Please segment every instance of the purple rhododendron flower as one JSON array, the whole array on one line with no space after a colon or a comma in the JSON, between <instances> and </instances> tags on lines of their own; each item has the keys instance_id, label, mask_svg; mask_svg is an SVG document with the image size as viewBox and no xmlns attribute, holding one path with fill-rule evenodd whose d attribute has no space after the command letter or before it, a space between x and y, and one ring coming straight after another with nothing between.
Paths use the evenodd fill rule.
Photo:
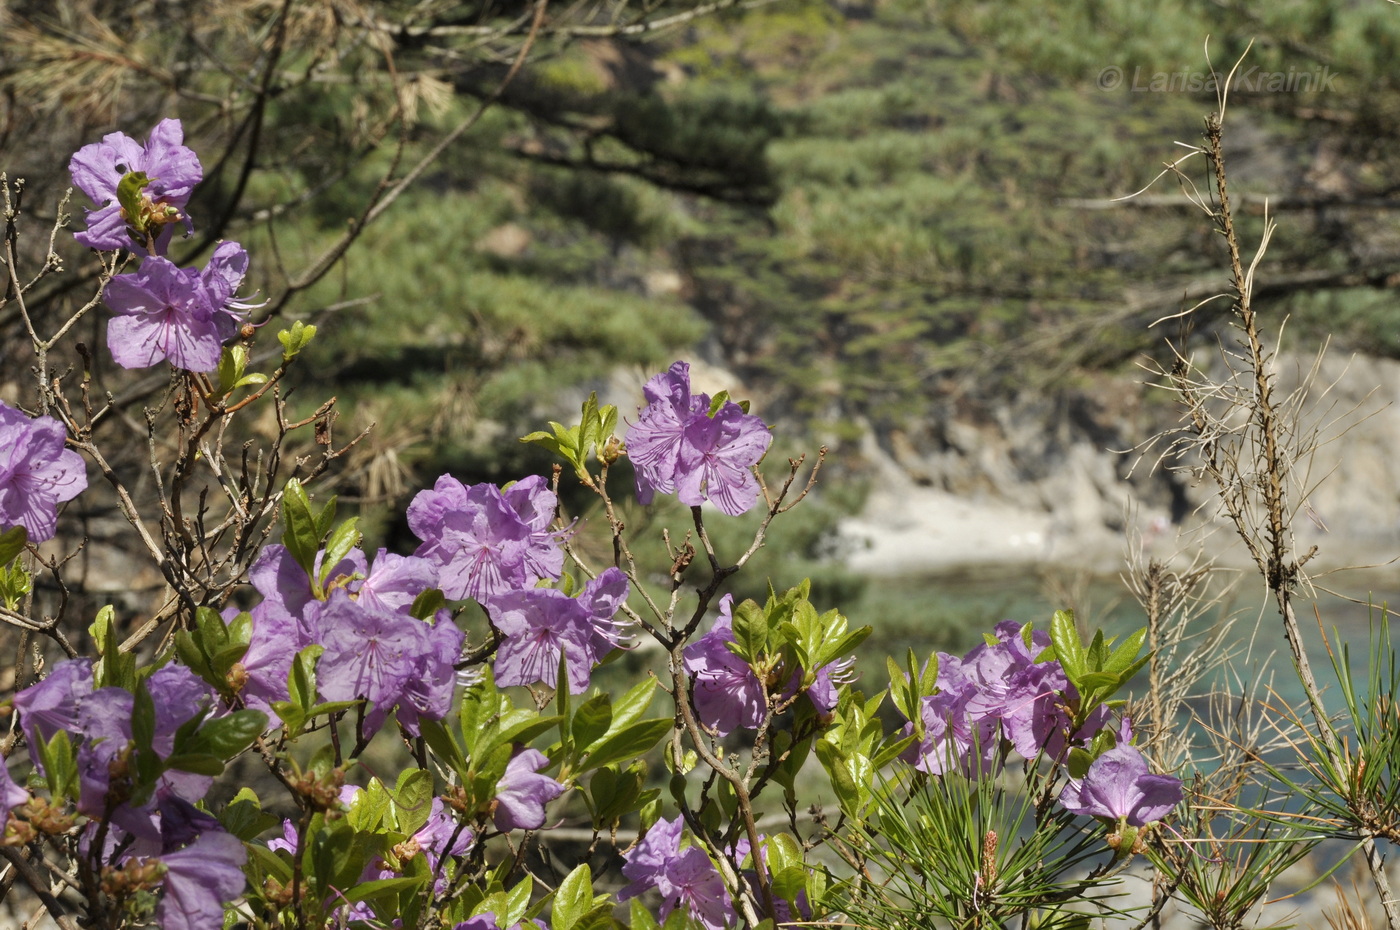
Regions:
<instances>
[{"instance_id":1,"label":"purple rhododendron flower","mask_svg":"<svg viewBox=\"0 0 1400 930\"><path fill-rule=\"evenodd\" d=\"M965 672L963 659L940 652L937 682L938 693L923 698L920 709L925 735L923 741L910 747L902 757L918 770L937 775L953 771L975 776L994 773L1001 743L997 717L970 714L967 708L977 693L975 681ZM912 723L905 732L912 732Z\"/></svg>"},{"instance_id":2,"label":"purple rhododendron flower","mask_svg":"<svg viewBox=\"0 0 1400 930\"><path fill-rule=\"evenodd\" d=\"M267 615L293 622L302 630L308 644L320 635L319 614L325 603L316 599L308 575L284 546L275 544L265 547L249 571L249 580L265 600L253 611L256 622L259 608ZM368 573L367 559L360 549L352 549L327 573L326 588L331 590L341 588L354 592ZM319 576L325 554L323 549L316 556L313 569Z\"/></svg>"},{"instance_id":3,"label":"purple rhododendron flower","mask_svg":"<svg viewBox=\"0 0 1400 930\"><path fill-rule=\"evenodd\" d=\"M1004 733L1021 756L1032 758L1042 751L1056 757L1063 752L1070 720L1065 704L1066 699L1077 699L1078 695L1058 662L1037 663L1034 658L1050 646L1049 633L1038 630L1032 632L1030 646L1025 642L1023 625L1007 619L996 626L997 643L978 645L964 657L961 668L974 689L967 710L974 718L991 717L1001 721Z\"/></svg>"},{"instance_id":4,"label":"purple rhododendron flower","mask_svg":"<svg viewBox=\"0 0 1400 930\"><path fill-rule=\"evenodd\" d=\"M269 715L269 727L277 723L271 707L273 702L289 700L288 678L294 658L302 649L311 644L311 638L294 618L279 610L267 600L251 610L252 624L248 650L240 661L246 676L240 695L248 708L261 710ZM235 608L225 612L224 621L228 622L238 615Z\"/></svg>"},{"instance_id":5,"label":"purple rhododendron flower","mask_svg":"<svg viewBox=\"0 0 1400 930\"><path fill-rule=\"evenodd\" d=\"M252 609L253 632L243 664L247 677L242 694L249 706L267 710L272 702L288 699L286 680L295 654L314 642L326 647L317 665L321 694L328 700L354 700L363 696L373 704L365 719L366 730L377 728L396 704L400 723L410 735L417 735L419 718L442 719L449 711L463 635L445 610L434 624L420 621L408 612L419 595L437 583L437 567L422 558L396 555L381 549L370 567L362 551L353 549L325 575L326 600L318 600L307 574L282 545L268 546L250 570L250 580L265 599ZM325 551L318 553L313 568L319 576Z\"/></svg>"},{"instance_id":6,"label":"purple rhododendron flower","mask_svg":"<svg viewBox=\"0 0 1400 930\"><path fill-rule=\"evenodd\" d=\"M81 245L103 250L139 247L143 251L145 243L135 243L127 229L127 220L117 199L117 185L128 172L143 172L151 179L141 195L152 207L167 207L175 210L189 232L193 231L190 221L183 213L193 188L202 180L202 168L195 153L183 145L183 125L178 119L165 119L155 126L143 147L124 133L107 134L100 143L86 145L71 157L69 168L73 183L100 207L86 212L87 230L74 235ZM163 254L172 234L173 225L165 224L156 239L156 252Z\"/></svg>"},{"instance_id":7,"label":"purple rhododendron flower","mask_svg":"<svg viewBox=\"0 0 1400 930\"><path fill-rule=\"evenodd\" d=\"M499 930L499 925L494 912L488 911L474 916L468 920L457 923L452 930ZM508 930L548 930L545 924L536 919L528 919L512 925Z\"/></svg>"},{"instance_id":8,"label":"purple rhododendron flower","mask_svg":"<svg viewBox=\"0 0 1400 930\"><path fill-rule=\"evenodd\" d=\"M622 644L622 634L614 618L629 589L626 577L620 570L612 566L587 585L577 598L572 598L555 588L533 588L514 591L491 599L488 603L495 626L504 635L495 658L496 682L501 685L556 684L561 653L565 656L570 692L578 695L587 689L593 668L608 651Z\"/></svg>"},{"instance_id":9,"label":"purple rhododendron flower","mask_svg":"<svg viewBox=\"0 0 1400 930\"><path fill-rule=\"evenodd\" d=\"M383 712L399 700L407 680L414 671L415 659L426 649L429 626L405 613L380 609L355 601L343 588L331 593L320 613L319 620L322 630L319 640L325 648L317 668L319 689L328 701L344 701L365 698Z\"/></svg>"},{"instance_id":10,"label":"purple rhododendron flower","mask_svg":"<svg viewBox=\"0 0 1400 930\"><path fill-rule=\"evenodd\" d=\"M72 734L76 742L80 794L77 809L92 817L101 817L107 812L112 764L127 751L133 740L132 717L135 705L135 696L121 687L104 687L79 699ZM184 666L167 664L146 680L154 711L151 748L163 759L173 751L175 733L184 723L216 706L213 690ZM123 802L111 811L111 821L136 838L154 842L162 836L162 813L173 798L191 804L203 799L213 782L212 776L172 769L160 773L152 797L139 807Z\"/></svg>"},{"instance_id":11,"label":"purple rhododendron flower","mask_svg":"<svg viewBox=\"0 0 1400 930\"><path fill-rule=\"evenodd\" d=\"M1035 660L1050 645L1048 632L1031 630L1028 641L1026 627L1010 619L996 625L996 641L980 644L961 658L939 653L938 695L924 697L921 712L926 738L903 756L922 771L941 775L950 763L967 774L990 773L998 763L1004 737L1021 756L1031 759L1042 753L1053 759L1061 758L1069 745L1087 740L1110 718L1107 707L1098 707L1077 733L1070 734L1071 710L1080 698L1058 661L1039 662Z\"/></svg>"},{"instance_id":12,"label":"purple rhododendron flower","mask_svg":"<svg viewBox=\"0 0 1400 930\"><path fill-rule=\"evenodd\" d=\"M817 671L813 684L806 689L806 694L819 715L825 718L833 712L839 701L839 689L841 685L851 683L857 677L854 671L855 658L852 656L845 659L830 663Z\"/></svg>"},{"instance_id":13,"label":"purple rhododendron flower","mask_svg":"<svg viewBox=\"0 0 1400 930\"><path fill-rule=\"evenodd\" d=\"M747 662L729 650L725 644L735 642L732 630L732 594L726 594L720 602L719 615L708 632L685 648L684 664L693 681L693 705L700 723L723 737L736 728L755 729L761 725L768 706L766 689Z\"/></svg>"},{"instance_id":14,"label":"purple rhododendron flower","mask_svg":"<svg viewBox=\"0 0 1400 930\"><path fill-rule=\"evenodd\" d=\"M248 305L234 299L234 293L248 267L246 253L237 243L221 242L203 273L180 268L162 257L149 257L138 271L113 277L104 291L104 302L116 315L108 322L108 346L118 364L128 369L145 368L167 359L173 367L195 372L212 372L218 367L222 344L234 335Z\"/></svg>"},{"instance_id":15,"label":"purple rhododendron flower","mask_svg":"<svg viewBox=\"0 0 1400 930\"><path fill-rule=\"evenodd\" d=\"M691 395L688 363L677 361L670 369L651 378L644 387L644 396L649 404L640 411L637 423L630 426L626 438L627 455L634 465L639 502L646 506L651 503L656 492L675 493L675 473L684 440L686 426L693 417L707 413L709 404L705 395Z\"/></svg>"},{"instance_id":16,"label":"purple rhododendron flower","mask_svg":"<svg viewBox=\"0 0 1400 930\"><path fill-rule=\"evenodd\" d=\"M499 594L527 588L543 578L559 579L564 557L559 545L559 534L548 530L558 501L539 476L529 476L503 492L489 483L467 486L449 475L442 475L431 490L418 493L406 512L410 528L423 542L415 553L440 568L440 587L450 600L468 597L482 601Z\"/></svg>"},{"instance_id":17,"label":"purple rhododendron flower","mask_svg":"<svg viewBox=\"0 0 1400 930\"><path fill-rule=\"evenodd\" d=\"M1176 777L1151 774L1145 756L1135 747L1121 745L1105 752L1092 763L1082 779L1071 779L1061 792L1060 803L1071 813L1101 817L1139 827L1161 819L1183 799L1182 782Z\"/></svg>"},{"instance_id":18,"label":"purple rhododendron flower","mask_svg":"<svg viewBox=\"0 0 1400 930\"><path fill-rule=\"evenodd\" d=\"M65 449L66 431L57 420L44 416L32 418L0 401L0 531L23 525L31 542L41 542L52 538L56 530L58 505L74 498L87 487L84 461L77 452Z\"/></svg>"},{"instance_id":19,"label":"purple rhododendron flower","mask_svg":"<svg viewBox=\"0 0 1400 930\"><path fill-rule=\"evenodd\" d=\"M498 783L493 819L497 829L506 832L517 829L536 830L543 826L545 821L545 804L561 795L565 789L561 784L551 777L539 774L539 770L550 764L546 756L538 750L527 748L514 755Z\"/></svg>"},{"instance_id":20,"label":"purple rhododendron flower","mask_svg":"<svg viewBox=\"0 0 1400 930\"><path fill-rule=\"evenodd\" d=\"M435 870L439 861L445 856L462 856L473 846L474 832L463 825L447 808L441 797L435 797L431 805L429 818L413 836L416 845L427 857L430 867Z\"/></svg>"},{"instance_id":21,"label":"purple rhododendron flower","mask_svg":"<svg viewBox=\"0 0 1400 930\"><path fill-rule=\"evenodd\" d=\"M630 853L624 853L623 875L632 881L618 895L618 901L625 901L654 888L663 898L659 916L663 922L677 907L683 907L707 930L721 930L729 925L733 910L728 894L716 869L704 850L696 846L680 849L682 822L679 817L672 821L658 820Z\"/></svg>"},{"instance_id":22,"label":"purple rhododendron flower","mask_svg":"<svg viewBox=\"0 0 1400 930\"><path fill-rule=\"evenodd\" d=\"M467 920L456 924L453 930L500 930L494 912L489 911L474 916Z\"/></svg>"},{"instance_id":23,"label":"purple rhododendron flower","mask_svg":"<svg viewBox=\"0 0 1400 930\"><path fill-rule=\"evenodd\" d=\"M46 677L16 694L13 700L14 706L22 713L21 724L27 741L31 748L31 755L37 766L39 757L36 747L40 739L48 742L57 731L75 731L78 724L78 703L93 691L93 660L88 658L65 660L55 664Z\"/></svg>"},{"instance_id":24,"label":"purple rhododendron flower","mask_svg":"<svg viewBox=\"0 0 1400 930\"><path fill-rule=\"evenodd\" d=\"M739 404L728 400L710 417L711 397L691 392L688 363L678 361L667 371L652 378L643 389L648 405L640 411L637 423L630 425L626 437L627 453L635 468L639 502L649 505L655 492L676 493L682 503L696 507L708 498L724 513L734 517L752 508L758 497L758 484L751 470L771 445L771 435L761 418L747 414Z\"/></svg>"},{"instance_id":25,"label":"purple rhododendron flower","mask_svg":"<svg viewBox=\"0 0 1400 930\"><path fill-rule=\"evenodd\" d=\"M361 603L381 609L408 613L418 596L426 590L436 587L438 582L438 568L426 559L389 553L381 547L377 552L372 566L363 580L350 586Z\"/></svg>"},{"instance_id":26,"label":"purple rhododendron flower","mask_svg":"<svg viewBox=\"0 0 1400 930\"><path fill-rule=\"evenodd\" d=\"M10 810L23 804L29 799L29 793L22 787L13 781L3 759L0 759L0 833L2 833Z\"/></svg>"},{"instance_id":27,"label":"purple rhododendron flower","mask_svg":"<svg viewBox=\"0 0 1400 930\"><path fill-rule=\"evenodd\" d=\"M397 712L397 719L403 730L411 736L419 735L419 719L442 720L451 710L453 693L458 680L458 674L454 666L460 657L465 636L453 620L449 611L440 611L428 634L423 651L413 657L413 669L407 680Z\"/></svg>"},{"instance_id":28,"label":"purple rhododendron flower","mask_svg":"<svg viewBox=\"0 0 1400 930\"><path fill-rule=\"evenodd\" d=\"M759 485L751 469L765 454L773 438L761 418L747 414L735 402L726 402L713 417L704 415L693 417L687 426L676 469L677 497L685 505L696 506L709 498L725 515L736 516L746 512L757 502Z\"/></svg>"},{"instance_id":29,"label":"purple rhododendron flower","mask_svg":"<svg viewBox=\"0 0 1400 930\"><path fill-rule=\"evenodd\" d=\"M159 856L166 869L161 900L156 915L162 930L209 930L223 926L224 904L242 895L246 882L242 869L247 857L246 849L238 838L225 832L209 831L184 848Z\"/></svg>"}]
</instances>

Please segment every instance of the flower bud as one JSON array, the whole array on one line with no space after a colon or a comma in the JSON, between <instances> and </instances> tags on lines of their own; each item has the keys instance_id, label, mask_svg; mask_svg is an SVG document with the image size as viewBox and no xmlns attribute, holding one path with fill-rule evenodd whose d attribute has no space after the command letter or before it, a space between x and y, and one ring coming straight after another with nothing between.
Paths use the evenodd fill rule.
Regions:
<instances>
[{"instance_id":1,"label":"flower bud","mask_svg":"<svg viewBox=\"0 0 1400 930\"><path fill-rule=\"evenodd\" d=\"M20 847L28 844L37 838L37 832L29 822L18 819L12 811L5 825L3 834L0 838L0 846Z\"/></svg>"}]
</instances>

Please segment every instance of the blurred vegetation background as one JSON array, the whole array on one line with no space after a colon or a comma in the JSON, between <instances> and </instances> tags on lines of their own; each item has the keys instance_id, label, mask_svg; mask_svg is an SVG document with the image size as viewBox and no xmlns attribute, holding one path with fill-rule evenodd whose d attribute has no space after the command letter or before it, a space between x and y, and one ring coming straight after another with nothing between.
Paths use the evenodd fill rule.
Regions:
<instances>
[{"instance_id":1,"label":"blurred vegetation background","mask_svg":"<svg viewBox=\"0 0 1400 930\"><path fill-rule=\"evenodd\" d=\"M142 136L162 116L181 116L207 171L192 207L200 231L171 257L201 262L219 236L245 243L268 314L322 324L292 397L309 406L334 392L351 427L378 426L345 462L342 499L361 505L374 538L405 544L399 515L412 494L448 469L465 481L506 481L550 463L515 437L573 412L591 389L625 405L647 375L684 356L705 363L781 431L783 454L831 446L827 493L783 530L750 585L772 571L785 585L835 553L831 529L871 479L861 443L953 449L952 419L990 419L1022 397L1059 427L1122 444L1109 415L1145 355L1166 362L1163 338L1184 335L1177 325L1147 326L1223 289L1219 241L1170 178L1133 203L1108 202L1149 185L1218 104L1215 90L1190 81L1247 57L1231 96L1230 171L1257 239L1265 210L1286 216L1260 274L1271 315L1291 317L1291 336L1392 357L1400 353L1392 291L1400 280L1399 9L1380 0L1064 0L1018 3L977 0L662 0L650 4L311 0L66 0L0 3L0 168L27 179L26 204L36 219L52 217L70 152L108 131ZM70 270L44 298L79 301L94 262L62 242ZM1193 339L1216 339L1228 306L1218 301L1192 317ZM422 170L380 216L366 212L417 165ZM99 361L98 380L114 390L141 383ZM860 580L824 570L833 598L858 590ZM0 320L3 340L24 338L14 316ZM95 317L86 340L102 343Z\"/></svg>"}]
</instances>

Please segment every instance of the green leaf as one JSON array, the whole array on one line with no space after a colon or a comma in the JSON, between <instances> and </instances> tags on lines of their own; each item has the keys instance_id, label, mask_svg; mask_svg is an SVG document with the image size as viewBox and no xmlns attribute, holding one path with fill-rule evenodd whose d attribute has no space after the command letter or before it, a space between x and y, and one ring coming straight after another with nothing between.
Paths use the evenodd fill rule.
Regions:
<instances>
[{"instance_id":1,"label":"green leaf","mask_svg":"<svg viewBox=\"0 0 1400 930\"><path fill-rule=\"evenodd\" d=\"M247 848L254 865L264 873L273 877L283 884L290 883L293 873L293 868L285 859L286 853L279 853L259 844L249 844Z\"/></svg>"},{"instance_id":2,"label":"green leaf","mask_svg":"<svg viewBox=\"0 0 1400 930\"><path fill-rule=\"evenodd\" d=\"M790 904L795 904L798 896L806 891L808 870L804 867L795 866L772 870L772 889L775 894Z\"/></svg>"},{"instance_id":3,"label":"green leaf","mask_svg":"<svg viewBox=\"0 0 1400 930\"><path fill-rule=\"evenodd\" d=\"M571 930L592 907L593 902L591 870L586 862L576 867L560 884L555 893L551 918L552 930Z\"/></svg>"},{"instance_id":4,"label":"green leaf","mask_svg":"<svg viewBox=\"0 0 1400 930\"><path fill-rule=\"evenodd\" d=\"M131 719L132 739L137 750L142 753L153 755L154 751L152 747L155 727L155 711L153 699L144 682L139 682L135 692Z\"/></svg>"},{"instance_id":5,"label":"green leaf","mask_svg":"<svg viewBox=\"0 0 1400 930\"><path fill-rule=\"evenodd\" d=\"M873 628L867 625L847 633L833 642L829 639L825 639L812 664L814 670L819 670L839 658L852 653L872 634Z\"/></svg>"},{"instance_id":6,"label":"green leaf","mask_svg":"<svg viewBox=\"0 0 1400 930\"><path fill-rule=\"evenodd\" d=\"M421 592L415 599L410 609L410 614L420 620L428 620L436 615L438 611L446 608L447 602L443 592L437 588L430 588Z\"/></svg>"},{"instance_id":7,"label":"green leaf","mask_svg":"<svg viewBox=\"0 0 1400 930\"><path fill-rule=\"evenodd\" d=\"M292 663L288 674L289 700L308 716L311 709L315 702L316 688L316 667L318 659L324 651L324 646L317 644L311 644L299 651Z\"/></svg>"},{"instance_id":8,"label":"green leaf","mask_svg":"<svg viewBox=\"0 0 1400 930\"><path fill-rule=\"evenodd\" d=\"M33 587L32 577L22 561L16 560L9 565L0 568L0 600L8 610L17 610Z\"/></svg>"},{"instance_id":9,"label":"green leaf","mask_svg":"<svg viewBox=\"0 0 1400 930\"><path fill-rule=\"evenodd\" d=\"M153 181L158 179L149 177L144 171L128 171L122 176L116 187L117 200L129 225L141 232L145 232L147 228L146 216L147 212L145 198L141 192Z\"/></svg>"},{"instance_id":10,"label":"green leaf","mask_svg":"<svg viewBox=\"0 0 1400 930\"><path fill-rule=\"evenodd\" d=\"M380 779L376 777L371 779L364 790L356 794L349 806L348 820L357 831L371 833L386 833L394 829L396 821L390 816L395 806L390 793Z\"/></svg>"},{"instance_id":11,"label":"green leaf","mask_svg":"<svg viewBox=\"0 0 1400 930\"><path fill-rule=\"evenodd\" d=\"M244 841L250 841L281 823L281 818L262 810L260 800L250 788L244 786L218 815L218 819L226 830Z\"/></svg>"},{"instance_id":12,"label":"green leaf","mask_svg":"<svg viewBox=\"0 0 1400 930\"><path fill-rule=\"evenodd\" d=\"M585 770L641 756L652 748L671 731L673 724L671 718L644 720L610 733L592 747L586 758Z\"/></svg>"},{"instance_id":13,"label":"green leaf","mask_svg":"<svg viewBox=\"0 0 1400 930\"><path fill-rule=\"evenodd\" d=\"M930 654L929 659L924 668L920 678L920 696L931 696L936 692L939 667L938 654L935 652ZM910 661L913 662L913 652L910 648Z\"/></svg>"},{"instance_id":14,"label":"green leaf","mask_svg":"<svg viewBox=\"0 0 1400 930\"><path fill-rule=\"evenodd\" d=\"M562 454L562 449L558 440L553 434L542 431L536 431L520 438L519 442L539 445L557 454Z\"/></svg>"},{"instance_id":15,"label":"green leaf","mask_svg":"<svg viewBox=\"0 0 1400 930\"><path fill-rule=\"evenodd\" d=\"M433 794L433 776L431 772L421 769L409 769L401 774L397 782L394 804L399 830L404 834L411 835L417 832L429 819Z\"/></svg>"},{"instance_id":16,"label":"green leaf","mask_svg":"<svg viewBox=\"0 0 1400 930\"><path fill-rule=\"evenodd\" d=\"M28 540L26 528L22 525L18 525L0 534L0 566L6 566L18 556L25 548Z\"/></svg>"},{"instance_id":17,"label":"green leaf","mask_svg":"<svg viewBox=\"0 0 1400 930\"><path fill-rule=\"evenodd\" d=\"M119 646L120 641L115 628L113 606L107 605L100 609L89 631L97 647L100 658L94 668L94 684L97 688L113 686L134 692L136 685L135 655L121 652Z\"/></svg>"},{"instance_id":18,"label":"green leaf","mask_svg":"<svg viewBox=\"0 0 1400 930\"><path fill-rule=\"evenodd\" d=\"M163 766L164 770L174 770L215 777L221 775L226 767L225 762L217 756L206 752L182 753L173 755L164 761Z\"/></svg>"},{"instance_id":19,"label":"green leaf","mask_svg":"<svg viewBox=\"0 0 1400 930\"><path fill-rule=\"evenodd\" d=\"M637 762L624 771L618 771L613 765L598 769L590 781L588 794L591 804L594 823L599 829L608 829L617 823L621 817L637 808L646 776L645 764Z\"/></svg>"},{"instance_id":20,"label":"green leaf","mask_svg":"<svg viewBox=\"0 0 1400 930\"><path fill-rule=\"evenodd\" d=\"M648 709L659 681L653 676L648 676L630 689L612 704L612 722L609 729L619 730L642 718Z\"/></svg>"},{"instance_id":21,"label":"green leaf","mask_svg":"<svg viewBox=\"0 0 1400 930\"><path fill-rule=\"evenodd\" d=\"M460 778L465 776L468 766L463 752L457 741L442 723L434 720L420 719L420 732L438 760L447 764Z\"/></svg>"},{"instance_id":22,"label":"green leaf","mask_svg":"<svg viewBox=\"0 0 1400 930\"><path fill-rule=\"evenodd\" d=\"M1105 663L1103 667L1105 671L1120 675L1134 666L1147 635L1146 627L1139 629L1125 638L1114 650Z\"/></svg>"},{"instance_id":23,"label":"green leaf","mask_svg":"<svg viewBox=\"0 0 1400 930\"><path fill-rule=\"evenodd\" d=\"M46 742L40 734L38 751L43 763L44 774L53 802L59 803L75 794L78 780L75 755L69 733L60 729Z\"/></svg>"},{"instance_id":24,"label":"green leaf","mask_svg":"<svg viewBox=\"0 0 1400 930\"><path fill-rule=\"evenodd\" d=\"M357 527L359 517L351 517L339 525L327 540L318 579L319 584L324 585L330 573L341 560L360 543L361 535Z\"/></svg>"},{"instance_id":25,"label":"green leaf","mask_svg":"<svg viewBox=\"0 0 1400 930\"><path fill-rule=\"evenodd\" d=\"M860 793L852 777L844 756L838 748L830 742L824 739L817 742L815 749L819 760L828 773L835 791L844 811L853 814L859 809Z\"/></svg>"},{"instance_id":26,"label":"green leaf","mask_svg":"<svg viewBox=\"0 0 1400 930\"><path fill-rule=\"evenodd\" d=\"M220 676L215 673L207 658L199 648L190 632L184 630L176 631L174 639L175 652L180 662L209 684L222 690L228 688L227 681L221 681Z\"/></svg>"},{"instance_id":27,"label":"green leaf","mask_svg":"<svg viewBox=\"0 0 1400 930\"><path fill-rule=\"evenodd\" d=\"M510 889L506 897L507 903L504 921L508 927L520 923L530 909L530 900L533 888L533 879L528 873L523 876L520 882Z\"/></svg>"},{"instance_id":28,"label":"green leaf","mask_svg":"<svg viewBox=\"0 0 1400 930\"><path fill-rule=\"evenodd\" d=\"M247 348L241 345L224 346L217 367L219 395L227 395L235 388L243 377L248 357Z\"/></svg>"},{"instance_id":29,"label":"green leaf","mask_svg":"<svg viewBox=\"0 0 1400 930\"><path fill-rule=\"evenodd\" d=\"M1071 778L1082 779L1086 774L1094 756L1080 747L1072 747L1069 754L1068 769Z\"/></svg>"},{"instance_id":30,"label":"green leaf","mask_svg":"<svg viewBox=\"0 0 1400 930\"><path fill-rule=\"evenodd\" d=\"M287 481L282 502L282 517L284 528L282 543L300 567L312 578L316 554L319 550L321 535L317 530L317 521L307 494L299 481L294 478Z\"/></svg>"},{"instance_id":31,"label":"green leaf","mask_svg":"<svg viewBox=\"0 0 1400 930\"><path fill-rule=\"evenodd\" d=\"M769 837L766 843L767 849L767 865L771 872L776 873L788 868L794 868L805 869L805 858L801 848L793 837L784 833L778 833Z\"/></svg>"},{"instance_id":32,"label":"green leaf","mask_svg":"<svg viewBox=\"0 0 1400 930\"><path fill-rule=\"evenodd\" d=\"M1050 636L1055 653L1070 680L1078 686L1078 680L1087 672L1085 650L1076 627L1072 611L1059 610L1054 613L1051 623Z\"/></svg>"},{"instance_id":33,"label":"green leaf","mask_svg":"<svg viewBox=\"0 0 1400 930\"><path fill-rule=\"evenodd\" d=\"M341 887L338 879L341 874L349 874L355 849L355 829L343 818L330 823L323 822L319 816L313 819L313 825L318 821L322 821L322 828L310 832L307 854L307 859L312 867L310 871L319 885L326 888ZM358 884L354 875L343 887L348 887Z\"/></svg>"},{"instance_id":34,"label":"green leaf","mask_svg":"<svg viewBox=\"0 0 1400 930\"><path fill-rule=\"evenodd\" d=\"M765 611L752 600L746 600L731 611L734 642L726 644L735 654L751 663L764 654L767 646L769 626Z\"/></svg>"},{"instance_id":35,"label":"green leaf","mask_svg":"<svg viewBox=\"0 0 1400 930\"><path fill-rule=\"evenodd\" d=\"M889 764L909 747L918 741L918 737L910 735L899 739L882 747L872 759L872 766L877 770Z\"/></svg>"},{"instance_id":36,"label":"green leaf","mask_svg":"<svg viewBox=\"0 0 1400 930\"><path fill-rule=\"evenodd\" d=\"M586 750L597 740L608 732L612 721L612 709L610 695L599 693L587 700L575 711L571 726L571 732L575 745L581 750Z\"/></svg>"},{"instance_id":37,"label":"green leaf","mask_svg":"<svg viewBox=\"0 0 1400 930\"><path fill-rule=\"evenodd\" d=\"M280 331L277 336L283 347L283 362L288 362L303 350L309 344L316 334L317 327L296 320L289 329Z\"/></svg>"},{"instance_id":38,"label":"green leaf","mask_svg":"<svg viewBox=\"0 0 1400 930\"><path fill-rule=\"evenodd\" d=\"M644 906L639 898L633 898L630 902L628 925L634 930L662 930L661 926L656 920L648 908ZM685 909L678 909L672 913L679 913Z\"/></svg>"},{"instance_id":39,"label":"green leaf","mask_svg":"<svg viewBox=\"0 0 1400 930\"><path fill-rule=\"evenodd\" d=\"M224 682L227 687L227 676L232 667L245 656L249 648L249 643L231 643L210 657L210 666L216 677Z\"/></svg>"},{"instance_id":40,"label":"green leaf","mask_svg":"<svg viewBox=\"0 0 1400 930\"><path fill-rule=\"evenodd\" d=\"M208 721L200 729L190 751L202 751L209 752L224 760L230 759L247 748L267 729L267 715L261 711L245 709Z\"/></svg>"},{"instance_id":41,"label":"green leaf","mask_svg":"<svg viewBox=\"0 0 1400 930\"><path fill-rule=\"evenodd\" d=\"M890 696L895 706L906 719L911 720L915 719L914 703L908 679L893 658L886 656L887 671L890 682Z\"/></svg>"},{"instance_id":42,"label":"green leaf","mask_svg":"<svg viewBox=\"0 0 1400 930\"><path fill-rule=\"evenodd\" d=\"M355 883L343 892L343 900L353 903L363 901L370 902L396 896L403 891L417 888L426 884L431 876L425 875L378 879Z\"/></svg>"}]
</instances>

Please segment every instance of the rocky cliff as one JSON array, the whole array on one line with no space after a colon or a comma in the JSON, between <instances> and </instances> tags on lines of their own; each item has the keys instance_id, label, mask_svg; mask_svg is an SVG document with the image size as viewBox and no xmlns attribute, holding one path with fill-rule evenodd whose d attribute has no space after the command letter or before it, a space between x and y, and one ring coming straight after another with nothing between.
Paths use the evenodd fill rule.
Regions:
<instances>
[{"instance_id":1,"label":"rocky cliff","mask_svg":"<svg viewBox=\"0 0 1400 930\"><path fill-rule=\"evenodd\" d=\"M1137 538L1150 553L1166 555L1180 545L1202 544L1230 559L1243 555L1235 534L1216 513L1210 485L1182 467L1188 461L1159 461L1167 444L1148 440L1177 425L1178 411L1169 393L1140 379L1104 375L1090 385L985 405L978 412L906 423L903 428L867 431L861 447L872 489L862 513L846 522L842 531L854 544L851 566L873 573L903 573L982 563L1062 563L1109 569L1120 563L1131 539ZM1321 360L1287 353L1277 360L1278 397L1298 414L1293 435L1316 452L1296 462L1289 493L1297 511L1293 525L1300 551L1319 546L1315 568L1387 562L1400 550L1400 362L1363 356L1325 355ZM1212 376L1221 377L1225 365L1217 361Z\"/></svg>"}]
</instances>

